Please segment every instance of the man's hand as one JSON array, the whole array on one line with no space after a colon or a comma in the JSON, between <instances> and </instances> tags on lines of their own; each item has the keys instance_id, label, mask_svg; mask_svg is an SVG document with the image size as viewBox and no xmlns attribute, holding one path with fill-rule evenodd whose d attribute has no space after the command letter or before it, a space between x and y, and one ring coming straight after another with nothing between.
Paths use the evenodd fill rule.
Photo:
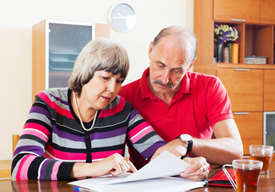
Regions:
<instances>
[{"instance_id":1,"label":"man's hand","mask_svg":"<svg viewBox=\"0 0 275 192\"><path fill-rule=\"evenodd\" d=\"M157 150L153 156L152 156L151 160L152 160L162 153L162 152L167 151L180 158L186 154L187 150L187 144L185 144L179 139L175 139L171 141L165 145L157 149Z\"/></svg>"},{"instance_id":2,"label":"man's hand","mask_svg":"<svg viewBox=\"0 0 275 192\"><path fill-rule=\"evenodd\" d=\"M207 179L209 172L209 164L204 157L195 157L193 158L187 157L183 159L183 160L191 165L184 170L180 175L182 177L184 177L190 180L196 181L200 181L206 179Z\"/></svg>"}]
</instances>

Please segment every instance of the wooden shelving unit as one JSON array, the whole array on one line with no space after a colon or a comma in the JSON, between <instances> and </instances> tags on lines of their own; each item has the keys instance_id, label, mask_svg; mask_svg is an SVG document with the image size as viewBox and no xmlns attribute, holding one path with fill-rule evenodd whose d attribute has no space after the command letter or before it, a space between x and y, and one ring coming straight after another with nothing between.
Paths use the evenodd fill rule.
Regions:
<instances>
[{"instance_id":1,"label":"wooden shelving unit","mask_svg":"<svg viewBox=\"0 0 275 192\"><path fill-rule=\"evenodd\" d=\"M249 145L254 144L263 144L263 134L265 134L263 127L263 111L275 111L275 81L274 46L275 4L275 0L233 0L229 1L225 0L194 0L194 32L197 38L197 59L194 65L194 71L213 75L220 78L227 90L232 104L232 110L243 141L244 149L244 154L249 154ZM239 56L237 64L229 63L214 63L215 50L214 33L214 23L221 24L225 24L237 28L239 37L236 41L239 45ZM267 64L244 64L244 57L253 55L258 56L263 56L267 58Z\"/></svg>"}]
</instances>

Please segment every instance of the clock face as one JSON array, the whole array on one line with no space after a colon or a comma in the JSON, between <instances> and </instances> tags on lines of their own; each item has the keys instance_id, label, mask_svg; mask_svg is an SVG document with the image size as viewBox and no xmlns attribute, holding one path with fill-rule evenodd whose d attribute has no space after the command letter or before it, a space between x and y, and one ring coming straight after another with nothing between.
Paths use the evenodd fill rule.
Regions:
<instances>
[{"instance_id":1,"label":"clock face","mask_svg":"<svg viewBox=\"0 0 275 192\"><path fill-rule=\"evenodd\" d=\"M112 25L115 29L121 32L125 32L129 31L133 29L136 23L136 15L134 9L129 5L125 3L120 3L113 6L110 12L109 18Z\"/></svg>"}]
</instances>

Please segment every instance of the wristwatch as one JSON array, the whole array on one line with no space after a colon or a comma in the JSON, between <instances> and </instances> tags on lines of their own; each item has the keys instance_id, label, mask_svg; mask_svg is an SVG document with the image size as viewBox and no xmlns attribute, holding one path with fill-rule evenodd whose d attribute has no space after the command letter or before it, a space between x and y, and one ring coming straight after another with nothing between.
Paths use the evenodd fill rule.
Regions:
<instances>
[{"instance_id":1,"label":"wristwatch","mask_svg":"<svg viewBox=\"0 0 275 192\"><path fill-rule=\"evenodd\" d=\"M193 140L191 136L187 134L183 134L179 136L180 140L185 143L187 144L187 153L191 152L193 147Z\"/></svg>"}]
</instances>

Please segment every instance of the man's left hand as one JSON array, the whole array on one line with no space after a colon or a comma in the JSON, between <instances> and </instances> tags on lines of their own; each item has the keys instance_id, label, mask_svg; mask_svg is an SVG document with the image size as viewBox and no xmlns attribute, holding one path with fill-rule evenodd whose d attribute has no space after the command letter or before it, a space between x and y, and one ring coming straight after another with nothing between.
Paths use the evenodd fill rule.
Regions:
<instances>
[{"instance_id":1,"label":"man's left hand","mask_svg":"<svg viewBox=\"0 0 275 192\"><path fill-rule=\"evenodd\" d=\"M180 175L181 177L185 177L186 178L195 181L201 181L208 178L209 170L209 164L204 157L195 157L193 158L187 157L183 159L183 160L191 165L184 170Z\"/></svg>"},{"instance_id":2,"label":"man's left hand","mask_svg":"<svg viewBox=\"0 0 275 192\"><path fill-rule=\"evenodd\" d=\"M187 146L185 147L183 143L180 139L175 139L171 141L165 145L157 149L155 153L152 157L151 160L152 160L162 153L162 152L167 151L180 158L186 154L187 150Z\"/></svg>"}]
</instances>

